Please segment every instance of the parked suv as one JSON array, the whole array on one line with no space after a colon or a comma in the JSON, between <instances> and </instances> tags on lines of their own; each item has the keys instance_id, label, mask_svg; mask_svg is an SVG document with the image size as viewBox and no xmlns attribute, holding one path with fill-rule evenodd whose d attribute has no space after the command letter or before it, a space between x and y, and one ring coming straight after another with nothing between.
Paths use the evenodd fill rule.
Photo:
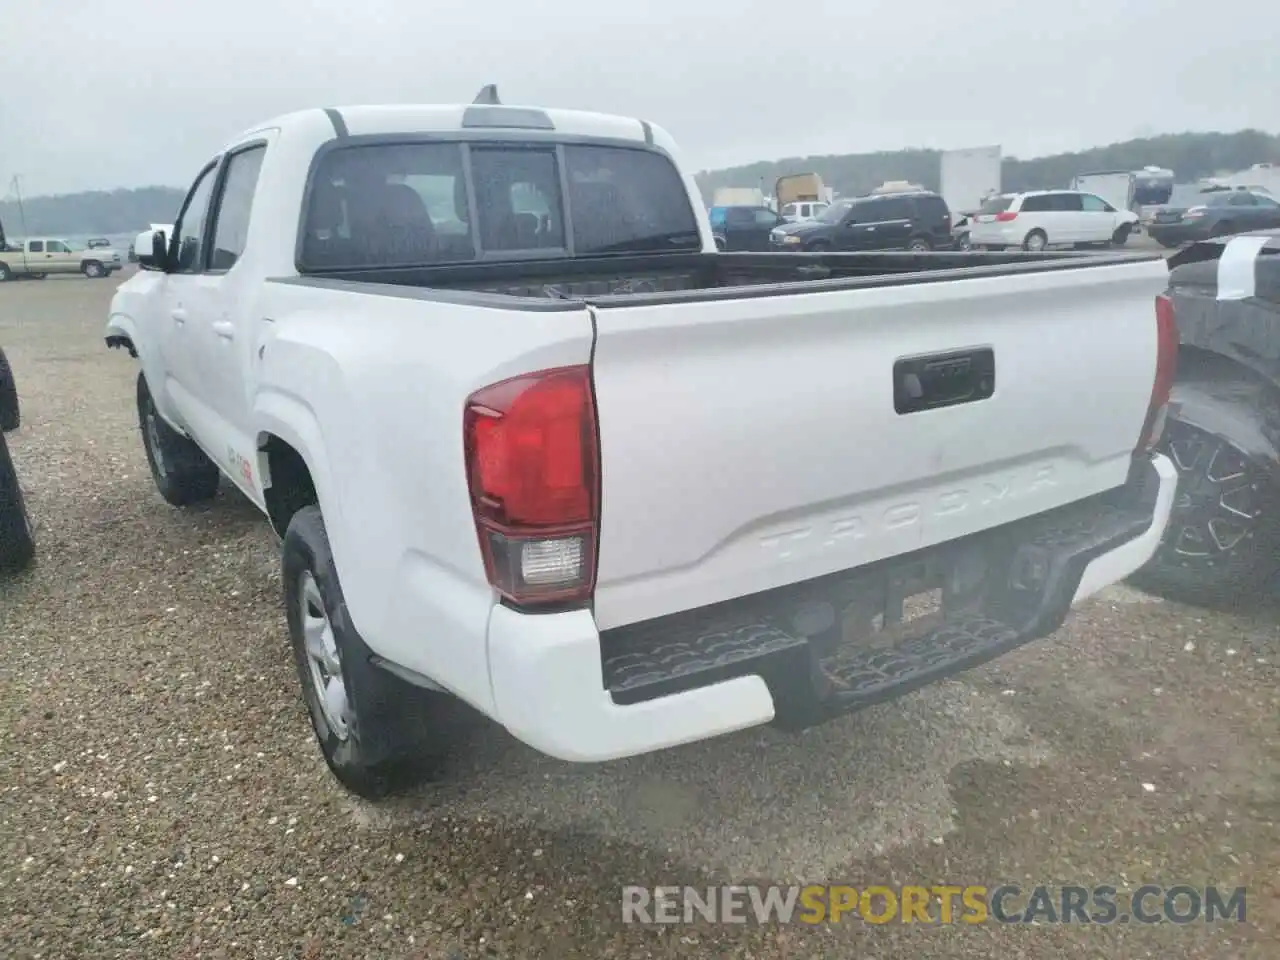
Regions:
<instances>
[{"instance_id":1,"label":"parked suv","mask_svg":"<svg viewBox=\"0 0 1280 960\"><path fill-rule=\"evenodd\" d=\"M1005 194L989 199L970 223L970 242L972 247L980 249L1001 249L1016 247L1034 251L1042 250L1051 245L1097 244L1123 246L1138 227L1139 215L1129 210L1119 210L1095 194L1068 190Z\"/></svg>"},{"instance_id":2,"label":"parked suv","mask_svg":"<svg viewBox=\"0 0 1280 960\"><path fill-rule=\"evenodd\" d=\"M774 249L805 251L852 251L898 249L921 251L952 248L951 214L944 200L937 194L925 190L908 193L880 195L838 200L812 221L780 225L770 233L770 242Z\"/></svg>"},{"instance_id":3,"label":"parked suv","mask_svg":"<svg viewBox=\"0 0 1280 960\"><path fill-rule=\"evenodd\" d=\"M785 221L776 211L764 206L717 206L710 209L709 214L711 225L719 249L731 251L757 251L769 249L770 230Z\"/></svg>"}]
</instances>

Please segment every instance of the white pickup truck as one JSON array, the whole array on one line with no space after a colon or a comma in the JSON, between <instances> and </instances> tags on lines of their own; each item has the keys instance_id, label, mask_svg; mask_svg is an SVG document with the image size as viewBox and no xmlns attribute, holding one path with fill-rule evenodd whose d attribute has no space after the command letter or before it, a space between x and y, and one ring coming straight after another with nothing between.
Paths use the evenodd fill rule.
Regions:
<instances>
[{"instance_id":1,"label":"white pickup truck","mask_svg":"<svg viewBox=\"0 0 1280 960\"><path fill-rule=\"evenodd\" d=\"M695 186L663 129L636 119L479 102L471 105L322 108L275 118L235 139L198 174L172 232L139 238L142 270L115 293L105 339L141 359L136 396L142 437L159 492L175 506L211 499L222 475L264 512L282 538L283 595L303 692L327 763L351 790L375 796L419 772L445 736L424 707L449 695L465 701L535 748L565 760L600 762L768 723L806 725L909 691L1055 631L1073 604L1141 567L1168 523L1176 472L1152 447L1161 430L1178 345L1161 258L1142 254L718 254Z\"/></svg>"}]
</instances>

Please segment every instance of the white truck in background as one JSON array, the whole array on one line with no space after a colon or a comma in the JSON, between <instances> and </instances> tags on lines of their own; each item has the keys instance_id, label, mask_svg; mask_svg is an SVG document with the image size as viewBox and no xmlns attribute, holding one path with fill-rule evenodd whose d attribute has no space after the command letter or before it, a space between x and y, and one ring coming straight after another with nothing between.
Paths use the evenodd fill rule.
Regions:
<instances>
[{"instance_id":1,"label":"white truck in background","mask_svg":"<svg viewBox=\"0 0 1280 960\"><path fill-rule=\"evenodd\" d=\"M943 151L940 161L940 193L952 214L954 239L958 247L967 250L970 218L977 213L987 199L1000 193L1002 180L1002 149L999 145Z\"/></svg>"},{"instance_id":2,"label":"white truck in background","mask_svg":"<svg viewBox=\"0 0 1280 960\"><path fill-rule=\"evenodd\" d=\"M712 206L719 207L743 206L754 207L766 207L766 198L762 190L758 188L723 187L715 190Z\"/></svg>"},{"instance_id":3,"label":"white truck in background","mask_svg":"<svg viewBox=\"0 0 1280 960\"><path fill-rule=\"evenodd\" d=\"M665 130L639 119L498 104L493 93L474 105L319 108L271 119L235 138L199 171L172 231L140 237L140 271L115 292L104 338L140 360L136 399L140 433L157 490L177 507L210 499L223 479L255 503L282 537L282 578L290 639L312 724L329 768L354 792L378 796L449 743L428 706L460 698L538 750L571 761L600 761L682 744L772 721L800 727L900 695L1056 631L1073 605L1145 564L1162 536L1175 492L1175 469L1152 449L1162 430L1178 334L1160 299L1168 274L1158 254L718 254L697 187ZM926 617L907 619L916 594L939 601Z\"/></svg>"},{"instance_id":4,"label":"white truck in background","mask_svg":"<svg viewBox=\"0 0 1280 960\"><path fill-rule=\"evenodd\" d=\"M1134 209L1135 174L1130 171L1104 171L1076 175L1071 181L1070 189L1095 195L1108 203L1118 211L1129 211Z\"/></svg>"}]
</instances>

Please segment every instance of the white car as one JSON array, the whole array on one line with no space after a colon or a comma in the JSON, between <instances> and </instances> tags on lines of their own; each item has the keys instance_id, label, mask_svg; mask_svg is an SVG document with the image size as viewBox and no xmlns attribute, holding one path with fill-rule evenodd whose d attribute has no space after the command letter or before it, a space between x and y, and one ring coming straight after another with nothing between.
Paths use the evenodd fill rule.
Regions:
<instances>
[{"instance_id":1,"label":"white car","mask_svg":"<svg viewBox=\"0 0 1280 960\"><path fill-rule=\"evenodd\" d=\"M1168 276L1162 256L933 255L940 259L861 253L719 255L697 186L666 131L640 119L489 103L313 109L270 120L234 139L197 176L167 244L142 238L139 271L114 296L105 339L140 358L137 404L143 442L159 494L176 507L209 500L223 481L240 489L280 532L287 619L302 690L325 758L341 781L364 795L387 790L400 761L448 752L448 726L431 725L428 704L451 696L467 702L534 748L569 761L600 761L665 748L773 721L802 726L867 706L983 662L1059 628L1073 604L1146 564L1163 534L1177 485L1173 465L1151 450L1162 424L1179 340L1172 313L1157 306ZM938 601L937 618L906 619L904 599L922 593ZM887 648L879 623L907 634Z\"/></svg>"},{"instance_id":2,"label":"white car","mask_svg":"<svg viewBox=\"0 0 1280 960\"><path fill-rule=\"evenodd\" d=\"M786 204L781 211L782 218L789 222L807 222L818 218L829 206L828 202L820 201L800 201Z\"/></svg>"},{"instance_id":3,"label":"white car","mask_svg":"<svg viewBox=\"0 0 1280 960\"><path fill-rule=\"evenodd\" d=\"M1124 245L1132 233L1139 229L1139 215L1131 211L1118 209L1094 194L1070 190L1052 190L1000 195L987 201L971 221L970 244L976 249L1002 249L1014 246L1037 252L1050 246L1084 244Z\"/></svg>"}]
</instances>

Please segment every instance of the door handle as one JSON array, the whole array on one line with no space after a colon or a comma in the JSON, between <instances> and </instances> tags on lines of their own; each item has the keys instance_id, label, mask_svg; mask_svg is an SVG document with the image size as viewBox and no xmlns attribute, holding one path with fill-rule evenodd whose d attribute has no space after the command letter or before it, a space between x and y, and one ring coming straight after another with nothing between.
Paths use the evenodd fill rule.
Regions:
<instances>
[{"instance_id":1,"label":"door handle","mask_svg":"<svg viewBox=\"0 0 1280 960\"><path fill-rule=\"evenodd\" d=\"M223 320L219 321L215 321L212 325L214 332L220 337L227 340L234 340L235 332L235 325L230 321Z\"/></svg>"},{"instance_id":2,"label":"door handle","mask_svg":"<svg viewBox=\"0 0 1280 960\"><path fill-rule=\"evenodd\" d=\"M187 318L186 311L181 308L175 308L171 313L171 317L176 324L180 326L184 324Z\"/></svg>"}]
</instances>

